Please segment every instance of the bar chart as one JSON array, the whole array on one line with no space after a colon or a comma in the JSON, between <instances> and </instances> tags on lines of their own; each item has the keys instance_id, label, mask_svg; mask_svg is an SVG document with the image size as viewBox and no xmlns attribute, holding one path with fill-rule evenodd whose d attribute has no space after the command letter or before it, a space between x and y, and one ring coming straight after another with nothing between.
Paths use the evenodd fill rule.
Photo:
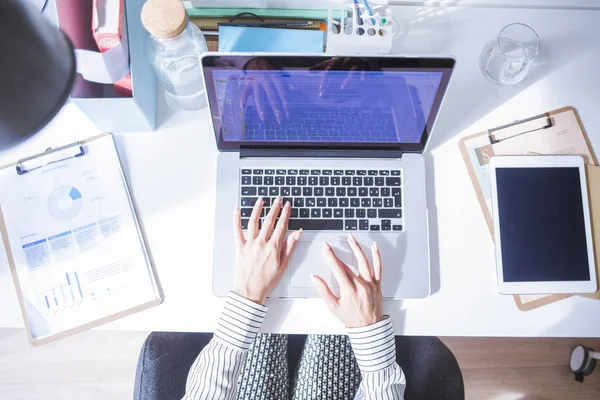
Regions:
<instances>
[{"instance_id":1,"label":"bar chart","mask_svg":"<svg viewBox=\"0 0 600 400\"><path fill-rule=\"evenodd\" d=\"M54 313L78 307L84 302L84 292L81 283L79 274L76 272L67 272L59 279L55 282L52 282L42 290L38 291L38 297L40 309L46 314Z\"/></svg>"}]
</instances>

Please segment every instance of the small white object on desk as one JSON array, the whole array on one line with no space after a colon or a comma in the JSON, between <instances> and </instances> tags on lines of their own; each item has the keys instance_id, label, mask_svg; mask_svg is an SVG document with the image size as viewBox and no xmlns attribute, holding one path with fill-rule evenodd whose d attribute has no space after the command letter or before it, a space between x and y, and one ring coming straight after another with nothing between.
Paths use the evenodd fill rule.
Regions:
<instances>
[{"instance_id":1,"label":"small white object on desk","mask_svg":"<svg viewBox=\"0 0 600 400\"><path fill-rule=\"evenodd\" d=\"M352 3L347 3L342 10L334 11L331 6L328 11L327 34L326 53L356 53L379 54L388 54L391 50L393 37L392 30L392 10L386 5L375 5L370 8L372 16L364 6L355 7ZM351 16L346 17L347 13Z\"/></svg>"}]
</instances>

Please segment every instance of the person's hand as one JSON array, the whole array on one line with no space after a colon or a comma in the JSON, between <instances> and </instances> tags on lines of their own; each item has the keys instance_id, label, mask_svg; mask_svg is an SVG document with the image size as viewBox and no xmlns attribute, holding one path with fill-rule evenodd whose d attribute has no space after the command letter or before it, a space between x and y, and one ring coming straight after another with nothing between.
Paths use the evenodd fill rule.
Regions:
<instances>
[{"instance_id":1,"label":"person's hand","mask_svg":"<svg viewBox=\"0 0 600 400\"><path fill-rule=\"evenodd\" d=\"M357 328L377 323L383 319L383 298L381 290L381 283L382 267L380 253L377 245L374 241L371 247L373 263L373 269L371 269L369 261L354 236L349 235L348 242L358 262L358 275L352 269L337 257L329 244L324 242L324 255L332 270L334 276L340 286L340 298L336 297L331 291L326 282L320 277L313 275L313 281L317 290L328 308L347 328Z\"/></svg>"},{"instance_id":2,"label":"person's hand","mask_svg":"<svg viewBox=\"0 0 600 400\"><path fill-rule=\"evenodd\" d=\"M287 266L293 249L300 237L302 230L291 233L284 242L284 237L286 233L291 212L291 205L289 200L285 205L278 221L276 219L282 207L282 198L278 196L263 223L259 233L259 219L262 212L264 202L261 197L255 204L248 224L248 228L245 237L241 225L241 214L239 208L234 212L234 235L237 258L235 272L235 293L259 304L263 304L266 298L278 283Z\"/></svg>"},{"instance_id":3,"label":"person's hand","mask_svg":"<svg viewBox=\"0 0 600 400\"><path fill-rule=\"evenodd\" d=\"M349 87L356 81L364 81L365 77L365 71L370 70L370 65L364 59L355 57L334 57L330 59L317 64L309 68L310 71L324 71L321 80L319 88L319 97L325 97L331 92L335 90L343 90ZM334 86L332 81L336 80L334 75L326 73L329 71L348 71L348 74L339 86Z\"/></svg>"},{"instance_id":4,"label":"person's hand","mask_svg":"<svg viewBox=\"0 0 600 400\"><path fill-rule=\"evenodd\" d=\"M247 78L251 77L251 80L247 80L241 96L242 108L246 107L249 96L253 95L256 108L260 119L264 122L268 112L272 113L276 121L280 124L285 120L290 120L290 114L286 97L286 92L287 88L282 78L263 73L261 71L270 70L277 70L267 59L258 57L251 60L245 66Z\"/></svg>"}]
</instances>

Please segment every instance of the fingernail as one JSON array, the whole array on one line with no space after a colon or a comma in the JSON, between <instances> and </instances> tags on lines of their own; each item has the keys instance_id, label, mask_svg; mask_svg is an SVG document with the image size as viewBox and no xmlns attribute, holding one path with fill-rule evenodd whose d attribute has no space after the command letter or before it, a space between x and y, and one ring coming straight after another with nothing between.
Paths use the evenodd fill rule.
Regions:
<instances>
[{"instance_id":1,"label":"fingernail","mask_svg":"<svg viewBox=\"0 0 600 400\"><path fill-rule=\"evenodd\" d=\"M234 216L239 214L240 210L240 209L236 207L234 210Z\"/></svg>"},{"instance_id":2,"label":"fingernail","mask_svg":"<svg viewBox=\"0 0 600 400\"><path fill-rule=\"evenodd\" d=\"M331 246L326 242L323 242L323 248L326 250L331 250Z\"/></svg>"},{"instance_id":3,"label":"fingernail","mask_svg":"<svg viewBox=\"0 0 600 400\"><path fill-rule=\"evenodd\" d=\"M374 241L373 243L373 247L378 253L379 251L378 245L376 241Z\"/></svg>"},{"instance_id":4,"label":"fingernail","mask_svg":"<svg viewBox=\"0 0 600 400\"><path fill-rule=\"evenodd\" d=\"M281 117L279 113L277 113L275 114L276 120L279 123L277 124L281 124Z\"/></svg>"},{"instance_id":5,"label":"fingernail","mask_svg":"<svg viewBox=\"0 0 600 400\"><path fill-rule=\"evenodd\" d=\"M265 118L265 116L264 112L260 112L259 114L259 118L262 119L260 120L264 122Z\"/></svg>"},{"instance_id":6,"label":"fingernail","mask_svg":"<svg viewBox=\"0 0 600 400\"><path fill-rule=\"evenodd\" d=\"M309 274L312 282L314 286L317 286L318 282L314 274Z\"/></svg>"},{"instance_id":7,"label":"fingernail","mask_svg":"<svg viewBox=\"0 0 600 400\"><path fill-rule=\"evenodd\" d=\"M282 197L280 196L279 195L276 199L276 204L278 204L282 202Z\"/></svg>"},{"instance_id":8,"label":"fingernail","mask_svg":"<svg viewBox=\"0 0 600 400\"><path fill-rule=\"evenodd\" d=\"M354 236L350 233L348 235L348 240L354 243L358 243L357 242Z\"/></svg>"},{"instance_id":9,"label":"fingernail","mask_svg":"<svg viewBox=\"0 0 600 400\"><path fill-rule=\"evenodd\" d=\"M298 241L303 231L303 230L301 227L300 230L295 233L294 238L295 241Z\"/></svg>"},{"instance_id":10,"label":"fingernail","mask_svg":"<svg viewBox=\"0 0 600 400\"><path fill-rule=\"evenodd\" d=\"M291 202L289 201L287 201L285 205L285 207L291 207Z\"/></svg>"}]
</instances>

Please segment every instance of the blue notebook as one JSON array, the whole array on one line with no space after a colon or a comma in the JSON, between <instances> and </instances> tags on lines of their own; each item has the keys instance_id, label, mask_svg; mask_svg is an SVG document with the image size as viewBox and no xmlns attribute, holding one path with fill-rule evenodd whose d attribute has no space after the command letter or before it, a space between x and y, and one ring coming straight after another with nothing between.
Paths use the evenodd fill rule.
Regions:
<instances>
[{"instance_id":1,"label":"blue notebook","mask_svg":"<svg viewBox=\"0 0 600 400\"><path fill-rule=\"evenodd\" d=\"M324 32L319 30L249 27L219 26L219 52L323 52L324 44Z\"/></svg>"}]
</instances>

